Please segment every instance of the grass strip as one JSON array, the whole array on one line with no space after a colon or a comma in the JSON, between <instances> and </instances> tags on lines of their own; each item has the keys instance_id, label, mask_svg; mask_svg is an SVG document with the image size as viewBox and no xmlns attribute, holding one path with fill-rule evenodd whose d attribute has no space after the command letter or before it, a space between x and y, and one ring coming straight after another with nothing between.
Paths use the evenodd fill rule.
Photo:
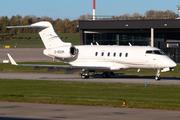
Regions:
<instances>
[{"instance_id":1,"label":"grass strip","mask_svg":"<svg viewBox=\"0 0 180 120\"><path fill-rule=\"evenodd\" d=\"M44 48L44 47L43 43L41 39L37 39L35 38L40 37L38 33L19 33L19 34L11 36L12 37L17 38L28 37L32 37L28 40L24 39L9 39L10 36L6 36L8 37L3 39L1 37L0 41L1 43L0 48L4 48L4 46L10 46L10 48ZM71 45L80 45L80 34L78 33L60 33L58 34L61 39L65 42L69 42L73 44ZM0 33L0 36L6 35L4 33Z\"/></svg>"},{"instance_id":2,"label":"grass strip","mask_svg":"<svg viewBox=\"0 0 180 120\"><path fill-rule=\"evenodd\" d=\"M138 84L116 83L101 83L79 82L53 81L31 80L20 80L0 79L0 101L19 102L45 103L58 104L81 105L100 106L104 106L121 107L124 99L127 101L127 105L124 107L135 108L142 108L161 109L176 110L180 110L180 85L150 85L150 84L146 87L142 84Z\"/></svg>"}]
</instances>

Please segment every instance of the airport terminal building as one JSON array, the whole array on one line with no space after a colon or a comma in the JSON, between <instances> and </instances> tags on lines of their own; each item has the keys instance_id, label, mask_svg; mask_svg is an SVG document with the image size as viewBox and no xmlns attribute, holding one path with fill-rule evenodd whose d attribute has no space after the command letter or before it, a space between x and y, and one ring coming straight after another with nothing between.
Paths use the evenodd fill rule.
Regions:
<instances>
[{"instance_id":1,"label":"airport terminal building","mask_svg":"<svg viewBox=\"0 0 180 120\"><path fill-rule=\"evenodd\" d=\"M81 44L87 45L93 43L91 44L96 44L96 42L101 45L129 45L130 42L132 45L145 46L152 46L157 47L161 49L171 58L175 61L175 62L180 63L180 19L163 19L161 20L85 20L79 21L80 36Z\"/></svg>"}]
</instances>

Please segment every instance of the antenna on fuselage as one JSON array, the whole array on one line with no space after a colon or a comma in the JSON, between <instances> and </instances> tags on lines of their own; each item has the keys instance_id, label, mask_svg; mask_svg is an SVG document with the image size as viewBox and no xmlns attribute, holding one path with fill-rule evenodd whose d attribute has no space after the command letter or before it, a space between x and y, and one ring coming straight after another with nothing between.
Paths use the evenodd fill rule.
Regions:
<instances>
[{"instance_id":1,"label":"antenna on fuselage","mask_svg":"<svg viewBox=\"0 0 180 120\"><path fill-rule=\"evenodd\" d=\"M132 46L130 42L129 45L130 46Z\"/></svg>"},{"instance_id":2,"label":"antenna on fuselage","mask_svg":"<svg viewBox=\"0 0 180 120\"><path fill-rule=\"evenodd\" d=\"M99 46L98 42L96 42L96 45Z\"/></svg>"}]
</instances>

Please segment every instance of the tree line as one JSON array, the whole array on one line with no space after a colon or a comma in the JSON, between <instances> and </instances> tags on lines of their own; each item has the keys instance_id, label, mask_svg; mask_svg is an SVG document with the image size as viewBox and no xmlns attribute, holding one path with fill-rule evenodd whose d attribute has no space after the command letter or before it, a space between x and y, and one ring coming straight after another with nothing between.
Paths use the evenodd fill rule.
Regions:
<instances>
[{"instance_id":1,"label":"tree line","mask_svg":"<svg viewBox=\"0 0 180 120\"><path fill-rule=\"evenodd\" d=\"M28 15L23 17L20 15L13 16L10 18L9 18L6 16L1 16L0 19L0 33L10 33L14 34L19 33L37 33L37 31L35 29L31 28L10 29L6 29L6 26L13 26L24 25L28 25L41 21L48 21L52 24L54 28L57 33L75 33L79 32L78 23L79 20L92 20L93 16L89 14L85 14L87 15L82 15L76 20L71 20L67 18L62 20L63 19L57 18L59 19L54 20L51 18L46 16L40 17L38 17L34 15ZM170 10L163 11L149 10L144 13L144 15L138 14L140 13L135 13L131 15L130 14L126 14L118 16L96 16L96 20L140 20L145 19L143 20L150 19L175 19L179 17L179 15L174 12Z\"/></svg>"},{"instance_id":2,"label":"tree line","mask_svg":"<svg viewBox=\"0 0 180 120\"><path fill-rule=\"evenodd\" d=\"M79 32L79 28L77 27L78 23L78 20L75 20L71 21L71 20L66 18L66 19L63 20L58 18L59 19L54 20L51 18L46 16L40 17L38 17L34 15L30 15L23 17L20 15L13 16L15 15L13 15L10 19L6 16L1 16L0 19L0 33L10 33L14 34L19 33L37 33L37 31L35 29L31 28L27 28L11 29L6 29L6 26L15 26L30 25L37 22L44 21L48 21L52 24L54 28L57 33L75 33Z\"/></svg>"},{"instance_id":3,"label":"tree line","mask_svg":"<svg viewBox=\"0 0 180 120\"><path fill-rule=\"evenodd\" d=\"M136 12L131 15L130 14L126 14L118 16L110 16L104 15L96 16L96 20L140 20L155 19L175 19L179 17L179 15L174 12L170 10L162 11L152 10L148 10L150 11L146 11L144 14L144 15L137 13ZM93 19L93 15L89 14L85 14L87 15L82 15L77 19L86 20L91 20Z\"/></svg>"}]
</instances>

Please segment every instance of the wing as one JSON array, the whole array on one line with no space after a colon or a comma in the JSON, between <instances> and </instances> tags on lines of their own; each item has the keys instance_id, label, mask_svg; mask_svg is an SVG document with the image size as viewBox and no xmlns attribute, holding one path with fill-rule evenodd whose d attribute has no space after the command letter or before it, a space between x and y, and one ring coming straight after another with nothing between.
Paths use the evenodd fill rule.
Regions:
<instances>
[{"instance_id":1,"label":"wing","mask_svg":"<svg viewBox=\"0 0 180 120\"><path fill-rule=\"evenodd\" d=\"M102 71L106 70L110 70L110 69L109 67L105 67L89 66L74 66L58 65L45 65L29 64L17 64L14 59L13 59L9 53L7 54L12 65L21 66L25 66L34 67L34 70L39 70L44 68L48 68L47 72L48 71L49 72L53 72L60 69L63 69L68 70L64 73L69 74L73 73L82 69L95 70L100 70L98 71L104 70Z\"/></svg>"}]
</instances>

